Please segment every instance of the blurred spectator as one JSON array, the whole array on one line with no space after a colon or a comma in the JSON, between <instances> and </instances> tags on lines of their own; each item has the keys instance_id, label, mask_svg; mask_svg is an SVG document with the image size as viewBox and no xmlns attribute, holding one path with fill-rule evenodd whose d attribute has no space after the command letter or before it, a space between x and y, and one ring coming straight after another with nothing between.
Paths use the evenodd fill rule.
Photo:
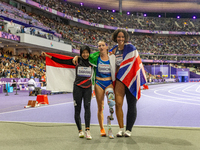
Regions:
<instances>
[{"instance_id":1,"label":"blurred spectator","mask_svg":"<svg viewBox=\"0 0 200 150\"><path fill-rule=\"evenodd\" d=\"M22 26L21 27L21 33L25 33L25 32L24 28L26 27Z\"/></svg>"},{"instance_id":2,"label":"blurred spectator","mask_svg":"<svg viewBox=\"0 0 200 150\"><path fill-rule=\"evenodd\" d=\"M29 95L30 96L31 96L36 93L35 92L36 83L33 76L30 77L32 78L28 81Z\"/></svg>"}]
</instances>

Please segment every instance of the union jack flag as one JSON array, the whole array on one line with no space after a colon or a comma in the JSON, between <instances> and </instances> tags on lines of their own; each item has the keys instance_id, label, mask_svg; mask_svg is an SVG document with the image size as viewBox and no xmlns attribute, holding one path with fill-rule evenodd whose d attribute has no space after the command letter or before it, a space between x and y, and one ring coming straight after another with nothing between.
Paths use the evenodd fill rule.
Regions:
<instances>
[{"instance_id":1,"label":"union jack flag","mask_svg":"<svg viewBox=\"0 0 200 150\"><path fill-rule=\"evenodd\" d=\"M120 66L119 70L117 74L117 79L118 79L127 86L131 93L135 96L138 101L141 96L141 86L146 83L146 77L144 68L138 52L135 47L131 44L128 43L124 45L123 58L123 60Z\"/></svg>"}]
</instances>

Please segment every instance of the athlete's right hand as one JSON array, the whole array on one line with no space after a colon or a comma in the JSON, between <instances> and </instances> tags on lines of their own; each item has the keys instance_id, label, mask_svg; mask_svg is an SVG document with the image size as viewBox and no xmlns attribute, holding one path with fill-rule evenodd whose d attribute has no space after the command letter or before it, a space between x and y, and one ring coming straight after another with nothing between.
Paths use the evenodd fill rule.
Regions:
<instances>
[{"instance_id":1,"label":"athlete's right hand","mask_svg":"<svg viewBox=\"0 0 200 150\"><path fill-rule=\"evenodd\" d=\"M74 65L78 65L78 58L80 57L76 56L75 56L72 61Z\"/></svg>"},{"instance_id":2,"label":"athlete's right hand","mask_svg":"<svg viewBox=\"0 0 200 150\"><path fill-rule=\"evenodd\" d=\"M44 52L41 53L42 56L46 56L46 53Z\"/></svg>"},{"instance_id":3,"label":"athlete's right hand","mask_svg":"<svg viewBox=\"0 0 200 150\"><path fill-rule=\"evenodd\" d=\"M44 52L41 53L41 54L46 57L49 57L51 60L52 56L47 54Z\"/></svg>"}]
</instances>

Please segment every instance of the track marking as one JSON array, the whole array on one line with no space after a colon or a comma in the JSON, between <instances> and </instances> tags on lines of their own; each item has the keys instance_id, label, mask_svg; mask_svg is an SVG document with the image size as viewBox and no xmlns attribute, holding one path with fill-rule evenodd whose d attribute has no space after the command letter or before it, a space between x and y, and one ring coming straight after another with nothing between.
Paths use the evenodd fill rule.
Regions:
<instances>
[{"instance_id":1,"label":"track marking","mask_svg":"<svg viewBox=\"0 0 200 150\"><path fill-rule=\"evenodd\" d=\"M170 90L167 91L172 94L173 94L172 96L171 94L171 96L158 93L158 91L161 91L159 88L159 90L155 90L154 93L157 95L168 97L170 97L176 99L182 99L184 98L180 98L181 95L182 96L186 96L184 95L176 94L170 91L174 90L185 87L185 84L184 86L180 86ZM199 100L189 99L185 99L183 100L187 100L198 101L199 103ZM194 98L194 96L188 96L187 94L187 97L191 97ZM179 97L173 96L173 95L178 95ZM200 99L200 98L195 97L195 99ZM165 90L167 89L162 89L162 92L164 90ZM193 84L192 86L194 86Z\"/></svg>"},{"instance_id":2,"label":"track marking","mask_svg":"<svg viewBox=\"0 0 200 150\"><path fill-rule=\"evenodd\" d=\"M0 116L2 114L6 114L11 113L23 111L29 111L35 109L45 108L48 107L52 107L65 104L74 103L72 102L65 102L67 103L63 103L51 105L42 106L31 108L32 107L28 108L24 108L22 111L22 109L20 110L12 111L0 113Z\"/></svg>"},{"instance_id":3,"label":"track marking","mask_svg":"<svg viewBox=\"0 0 200 150\"><path fill-rule=\"evenodd\" d=\"M170 95L166 95L158 93L158 91L160 91L160 89L158 90L155 90L154 88L154 92L156 95L163 96L160 98L155 96L150 96L148 97L153 97L157 99L163 99L163 98L162 97L167 97L172 98L177 100L192 101L200 102L199 100L195 100L197 98L195 96L195 99L193 97L192 99L190 98L186 98L188 99L180 97L180 94L179 97L174 96ZM178 87L176 86L175 85L176 88L171 89L174 90L178 88L182 88L186 86L187 85L182 86L182 85ZM147 96L147 92L146 94L147 91L143 91L142 94L143 95ZM164 99L165 100L171 101L168 99ZM163 90L167 90L167 87L166 89L162 89ZM189 85L191 85L190 83ZM194 86L193 84L192 86ZM171 88L170 86L169 88Z\"/></svg>"},{"instance_id":4,"label":"track marking","mask_svg":"<svg viewBox=\"0 0 200 150\"><path fill-rule=\"evenodd\" d=\"M170 90L168 92L174 95L182 96L195 98L196 99L200 99L200 98L199 98L195 96L191 96L189 95L177 94L170 91L173 91L174 89ZM194 85L192 85L182 90L183 93L186 93L184 92L183 91L192 87L196 85L195 83ZM195 93L191 93L189 94L193 94Z\"/></svg>"},{"instance_id":5,"label":"track marking","mask_svg":"<svg viewBox=\"0 0 200 150\"><path fill-rule=\"evenodd\" d=\"M200 91L197 90L200 88L200 85L195 91L199 93L200 93Z\"/></svg>"},{"instance_id":6,"label":"track marking","mask_svg":"<svg viewBox=\"0 0 200 150\"><path fill-rule=\"evenodd\" d=\"M200 94L193 93L191 93L184 91L187 89L183 89L182 92L185 93L186 93L194 95L200 96ZM198 87L195 91L198 93L200 93L196 90L198 90L200 86L198 86ZM190 91L194 92L194 90L192 90Z\"/></svg>"},{"instance_id":7,"label":"track marking","mask_svg":"<svg viewBox=\"0 0 200 150\"><path fill-rule=\"evenodd\" d=\"M179 103L188 104L199 106L200 106L200 104L194 103L184 102L173 100L166 99L154 97L152 96L150 96L143 94L143 96L150 97L156 99L162 100L163 101L167 101Z\"/></svg>"}]
</instances>

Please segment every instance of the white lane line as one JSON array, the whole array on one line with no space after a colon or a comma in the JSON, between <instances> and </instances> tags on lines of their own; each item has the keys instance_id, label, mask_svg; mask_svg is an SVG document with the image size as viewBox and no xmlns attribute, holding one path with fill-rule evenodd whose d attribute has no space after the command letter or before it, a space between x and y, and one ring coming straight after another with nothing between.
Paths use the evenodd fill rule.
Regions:
<instances>
[{"instance_id":1,"label":"white lane line","mask_svg":"<svg viewBox=\"0 0 200 150\"><path fill-rule=\"evenodd\" d=\"M199 102L199 100L194 100L197 98L195 96L195 99L193 97L192 99L188 98L187 99L180 97L180 94L179 97L167 95L161 94L156 91L162 91L160 90L155 90L154 92L155 94L163 97L167 97L172 98L178 100L192 101L193 101ZM173 89L181 88L185 87L185 84L184 86L180 86ZM167 89L163 89L161 90L165 90ZM144 93L143 91L142 96ZM170 89L171 89L171 88L170 87Z\"/></svg>"},{"instance_id":2,"label":"white lane line","mask_svg":"<svg viewBox=\"0 0 200 150\"><path fill-rule=\"evenodd\" d=\"M200 102L200 100L194 100L194 98L190 99L191 98L184 99L186 98L181 98L180 96L178 97L166 95L157 93L157 91L158 91L160 90L156 90L153 92L157 95L159 95L163 97L167 97L172 98L177 100L181 100L194 101ZM143 94L142 93L142 95L143 95Z\"/></svg>"},{"instance_id":3,"label":"white lane line","mask_svg":"<svg viewBox=\"0 0 200 150\"><path fill-rule=\"evenodd\" d=\"M4 122L8 123L6 122L11 123L33 123L34 126L34 123L39 124L48 123L50 123L55 124L53 123L57 124L75 124L75 121L74 123L62 122L45 122L37 121L39 122L29 121L14 121L6 120L2 120L0 121ZM36 124L36 126L37 126L37 125ZM44 124L44 126L45 126L45 125ZM59 126L60 125L58 125L58 126Z\"/></svg>"},{"instance_id":4,"label":"white lane line","mask_svg":"<svg viewBox=\"0 0 200 150\"><path fill-rule=\"evenodd\" d=\"M191 92L187 92L185 90L188 89L188 88L182 90L182 92L187 94L191 94L191 95L197 95L197 96L200 96L199 92L197 90L200 87L199 85L198 88L195 90L195 92L197 92L197 93L194 93L194 89L193 90L187 90L187 91L191 91ZM197 94L198 93L198 94Z\"/></svg>"},{"instance_id":5,"label":"white lane line","mask_svg":"<svg viewBox=\"0 0 200 150\"><path fill-rule=\"evenodd\" d=\"M197 97L192 94L194 93L189 93L193 95L192 96L188 95L178 94L170 91L176 90L177 89L172 89L168 91L170 93L174 95L182 96L187 97L195 98L196 99L200 99L200 98ZM182 91L190 88L196 85L195 83L194 85L192 85L188 87L183 89Z\"/></svg>"},{"instance_id":6,"label":"white lane line","mask_svg":"<svg viewBox=\"0 0 200 150\"><path fill-rule=\"evenodd\" d=\"M160 90L156 90L153 92L157 95L168 97L175 98L175 99L179 99L180 97L171 96L158 93L156 92L159 91L163 90L162 91L167 89L160 89L162 90L158 89ZM180 87L176 87L175 89L179 88ZM183 86L180 86L181 89ZM184 85L184 87L185 87L185 86ZM170 87L170 89L171 89L171 88Z\"/></svg>"},{"instance_id":7,"label":"white lane line","mask_svg":"<svg viewBox=\"0 0 200 150\"><path fill-rule=\"evenodd\" d=\"M177 89L177 87L180 88L186 87L188 84L190 85L195 83L181 83L179 84L175 84L177 85L172 84L174 85L169 84L165 84L165 86L161 87L160 86L158 87L153 86L149 86L149 89L146 91L150 91L151 89L151 91L154 90L159 89L156 91L162 90L173 89L173 88ZM145 91L147 90L143 90L143 92ZM150 88L152 87L152 89Z\"/></svg>"},{"instance_id":8,"label":"white lane line","mask_svg":"<svg viewBox=\"0 0 200 150\"><path fill-rule=\"evenodd\" d=\"M169 99L165 99L156 97L150 96L144 94L141 96L144 96L156 99L164 101L168 101L177 103L188 104L199 106L200 106L200 104L187 102L179 101Z\"/></svg>"},{"instance_id":9,"label":"white lane line","mask_svg":"<svg viewBox=\"0 0 200 150\"><path fill-rule=\"evenodd\" d=\"M74 103L72 102L65 102L67 103L63 103L51 105L42 106L31 108L33 107L27 108L22 109L24 110L19 110L6 112L0 113L0 116L2 114L6 114L11 113L25 111L29 111L35 109L45 108L48 107L52 107L65 104Z\"/></svg>"},{"instance_id":10,"label":"white lane line","mask_svg":"<svg viewBox=\"0 0 200 150\"><path fill-rule=\"evenodd\" d=\"M200 88L200 86L198 86L198 87L195 91L199 93L200 93L200 91L197 90Z\"/></svg>"},{"instance_id":11,"label":"white lane line","mask_svg":"<svg viewBox=\"0 0 200 150\"><path fill-rule=\"evenodd\" d=\"M173 88L178 86L183 86L183 84L187 84L187 83L184 83L180 85L180 84L176 84L176 85L173 84L172 86L171 84L163 84L163 86L158 85L160 86L152 85L152 86L149 86L148 92L149 90L155 90L155 89L159 89L162 88L163 89ZM185 86L185 85L184 86Z\"/></svg>"}]
</instances>

